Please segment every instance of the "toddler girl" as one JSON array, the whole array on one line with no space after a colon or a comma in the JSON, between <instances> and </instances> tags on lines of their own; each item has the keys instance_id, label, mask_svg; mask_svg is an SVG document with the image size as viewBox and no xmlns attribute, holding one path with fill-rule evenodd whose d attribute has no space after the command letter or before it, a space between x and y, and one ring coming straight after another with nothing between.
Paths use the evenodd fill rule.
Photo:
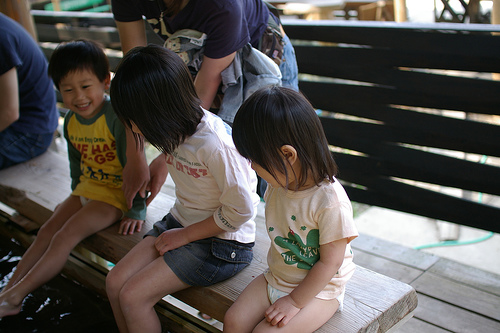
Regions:
<instances>
[{"instance_id":1,"label":"toddler girl","mask_svg":"<svg viewBox=\"0 0 500 333\"><path fill-rule=\"evenodd\" d=\"M313 332L324 324L342 305L347 280L352 276L355 268L349 243L358 235L353 220L351 203L343 187L335 178L337 168L330 151L319 119L310 103L299 93L287 88L273 87L257 91L243 104L236 115L233 127L233 138L238 151L252 163L252 168L269 184L263 199L266 203L265 214L267 232L272 241L268 256L269 269L250 283L227 312L224 319L224 332Z\"/></svg>"}]
</instances>

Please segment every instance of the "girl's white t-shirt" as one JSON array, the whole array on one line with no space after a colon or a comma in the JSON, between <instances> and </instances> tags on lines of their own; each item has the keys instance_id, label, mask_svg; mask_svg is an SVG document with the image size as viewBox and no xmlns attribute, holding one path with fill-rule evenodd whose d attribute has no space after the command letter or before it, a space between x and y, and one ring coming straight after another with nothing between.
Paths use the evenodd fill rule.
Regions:
<instances>
[{"instance_id":1,"label":"girl's white t-shirt","mask_svg":"<svg viewBox=\"0 0 500 333\"><path fill-rule=\"evenodd\" d=\"M234 145L231 134L231 128L218 117L205 109L204 115L194 134L177 147L172 154L166 156L168 170L175 184L176 200L174 205L171 209L171 214L185 227L203 220L213 215L218 226L226 231L217 237L224 239L234 240L244 243L255 242L255 224L253 220L256 214L259 197L256 193L257 178L248 161L239 154Z\"/></svg>"}]
</instances>

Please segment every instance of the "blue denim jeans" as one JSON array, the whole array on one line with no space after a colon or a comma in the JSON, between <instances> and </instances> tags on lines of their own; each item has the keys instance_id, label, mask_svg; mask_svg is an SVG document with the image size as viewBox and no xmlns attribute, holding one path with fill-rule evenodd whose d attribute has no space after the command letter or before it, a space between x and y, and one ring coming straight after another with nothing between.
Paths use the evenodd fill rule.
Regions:
<instances>
[{"instance_id":1,"label":"blue denim jeans","mask_svg":"<svg viewBox=\"0 0 500 333\"><path fill-rule=\"evenodd\" d=\"M53 133L41 134L36 134L20 132L12 129L13 128L8 128L1 132L0 133L0 169L6 168L12 165L18 164L40 155L46 151L52 142L54 135Z\"/></svg>"},{"instance_id":2,"label":"blue denim jeans","mask_svg":"<svg viewBox=\"0 0 500 333\"><path fill-rule=\"evenodd\" d=\"M166 252L163 256L164 260L169 267L176 275L180 279L184 282L192 286L208 286L227 279L231 277L249 265L253 257L253 249L254 243L243 244L239 242L212 237L192 242L173 250ZM183 227L170 213L160 221L155 223L153 227L145 236L152 236L157 237L166 230Z\"/></svg>"},{"instance_id":3,"label":"blue denim jeans","mask_svg":"<svg viewBox=\"0 0 500 333\"><path fill-rule=\"evenodd\" d=\"M294 48L289 38L286 34L283 39L284 45L282 61L279 67L280 71L282 75L282 86L291 88L297 91L299 90L298 85L298 68Z\"/></svg>"}]
</instances>

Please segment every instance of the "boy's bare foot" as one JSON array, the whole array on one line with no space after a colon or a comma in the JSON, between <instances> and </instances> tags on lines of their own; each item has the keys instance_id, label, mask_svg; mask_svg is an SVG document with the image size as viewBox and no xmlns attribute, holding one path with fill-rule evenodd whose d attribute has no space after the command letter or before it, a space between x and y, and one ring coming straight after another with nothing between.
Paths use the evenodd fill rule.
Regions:
<instances>
[{"instance_id":1,"label":"boy's bare foot","mask_svg":"<svg viewBox=\"0 0 500 333\"><path fill-rule=\"evenodd\" d=\"M18 314L21 310L22 306L22 302L19 304L15 305L11 304L6 300L2 297L0 299L0 318L1 318Z\"/></svg>"}]
</instances>

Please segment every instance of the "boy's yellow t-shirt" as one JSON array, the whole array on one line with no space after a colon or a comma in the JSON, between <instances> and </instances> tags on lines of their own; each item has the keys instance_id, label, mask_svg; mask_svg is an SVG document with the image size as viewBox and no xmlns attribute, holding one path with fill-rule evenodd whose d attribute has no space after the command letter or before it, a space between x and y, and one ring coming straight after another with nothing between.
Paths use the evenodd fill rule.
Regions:
<instances>
[{"instance_id":1,"label":"boy's yellow t-shirt","mask_svg":"<svg viewBox=\"0 0 500 333\"><path fill-rule=\"evenodd\" d=\"M108 97L106 99L100 112L94 118L86 119L70 111L65 118L65 135L68 142L68 153L70 161L73 195L80 196L110 204L125 212L128 211L122 188L122 173L126 160L126 143L125 128L113 111ZM132 218L139 218L134 212L130 212L132 216L126 215Z\"/></svg>"}]
</instances>

